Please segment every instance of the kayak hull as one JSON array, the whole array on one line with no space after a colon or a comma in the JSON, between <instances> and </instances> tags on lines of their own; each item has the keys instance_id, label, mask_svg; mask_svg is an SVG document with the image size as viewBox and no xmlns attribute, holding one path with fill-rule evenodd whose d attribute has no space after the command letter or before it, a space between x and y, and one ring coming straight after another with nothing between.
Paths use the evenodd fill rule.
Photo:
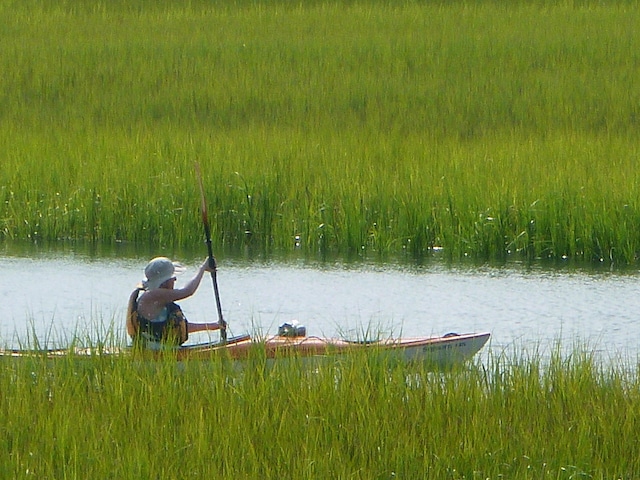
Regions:
<instances>
[{"instance_id":1,"label":"kayak hull","mask_svg":"<svg viewBox=\"0 0 640 480\"><path fill-rule=\"evenodd\" d=\"M291 338L278 336L272 336L261 339L241 338L237 341L231 340L225 345L220 344L185 346L177 350L178 359L204 359L221 354L236 360L246 359L256 348L268 359L296 356L303 357L313 357L350 354L364 349L394 353L406 361L423 360L439 364L451 364L463 362L474 356L487 342L490 337L490 333L473 333L469 334L452 334L440 337L417 337L392 339L364 342L325 338L312 336Z\"/></svg>"},{"instance_id":2,"label":"kayak hull","mask_svg":"<svg viewBox=\"0 0 640 480\"><path fill-rule=\"evenodd\" d=\"M296 337L271 336L262 338L246 335L231 337L224 344L219 342L190 345L175 348L143 349L139 353L130 348L85 348L42 350L0 350L0 357L22 357L40 355L52 358L62 358L71 355L79 357L89 357L99 355L130 355L138 353L155 358L169 355L174 356L179 360L204 360L216 358L227 358L240 361L254 354L273 359L292 357L324 357L348 354L365 350L383 352L387 352L407 361L424 361L439 365L450 365L463 362L469 359L481 350L490 338L490 333L471 333L467 334L450 334L437 337L410 337L361 342L312 336Z\"/></svg>"}]
</instances>

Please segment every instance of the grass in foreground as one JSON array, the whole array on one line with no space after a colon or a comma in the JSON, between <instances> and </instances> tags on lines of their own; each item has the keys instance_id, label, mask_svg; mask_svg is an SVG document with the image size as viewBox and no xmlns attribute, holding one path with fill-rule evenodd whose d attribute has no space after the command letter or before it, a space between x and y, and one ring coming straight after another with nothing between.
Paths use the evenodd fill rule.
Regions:
<instances>
[{"instance_id":1,"label":"grass in foreground","mask_svg":"<svg viewBox=\"0 0 640 480\"><path fill-rule=\"evenodd\" d=\"M396 363L372 353L323 362L310 369L295 359L267 367L259 351L238 370L223 362L141 362L122 357L69 358L51 362L42 358L0 359L1 420L0 453L5 460L0 464L0 476L7 478L289 478L444 478L455 479L516 478L520 479L635 478L640 474L637 432L640 425L640 382L637 369L630 372L614 366L604 366L580 351L564 357L553 355L550 361L519 356L491 358L487 365L473 364L441 373L426 372L421 366Z\"/></svg>"}]
</instances>

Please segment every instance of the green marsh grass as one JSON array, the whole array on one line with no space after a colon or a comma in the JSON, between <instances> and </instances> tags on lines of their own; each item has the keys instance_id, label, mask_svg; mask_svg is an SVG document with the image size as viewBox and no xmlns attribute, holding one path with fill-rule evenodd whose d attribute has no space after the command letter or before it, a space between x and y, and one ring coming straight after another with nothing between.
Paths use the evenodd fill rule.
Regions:
<instances>
[{"instance_id":1,"label":"green marsh grass","mask_svg":"<svg viewBox=\"0 0 640 480\"><path fill-rule=\"evenodd\" d=\"M319 362L310 367L295 358L268 366L258 348L240 370L223 361L178 363L170 359L147 362L121 356L69 357L51 361L38 356L20 359L0 358L1 475L6 478L310 478L444 478L455 479L516 478L521 479L636 478L640 472L637 434L640 418L640 385L637 368L626 369L598 362L586 349L546 358L539 355L503 354L447 371L429 372L420 365L400 363L374 352Z\"/></svg>"},{"instance_id":2,"label":"green marsh grass","mask_svg":"<svg viewBox=\"0 0 640 480\"><path fill-rule=\"evenodd\" d=\"M269 252L294 250L420 257L440 246L451 257L503 258L512 255L528 258L563 258L634 263L640 247L640 208L638 202L640 95L635 83L640 73L640 12L637 1L519 2L463 1L457 2L366 1L356 2L96 2L0 2L0 236L6 240L124 242L155 246L183 247L201 242L198 192L193 169L195 159L203 166L216 248L249 246Z\"/></svg>"}]
</instances>

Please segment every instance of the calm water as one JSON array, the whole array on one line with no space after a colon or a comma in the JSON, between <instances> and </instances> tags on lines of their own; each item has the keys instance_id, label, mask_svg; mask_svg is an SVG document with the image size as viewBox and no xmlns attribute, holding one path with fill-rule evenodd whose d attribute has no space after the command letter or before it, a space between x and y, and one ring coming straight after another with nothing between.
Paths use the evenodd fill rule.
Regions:
<instances>
[{"instance_id":1,"label":"calm water","mask_svg":"<svg viewBox=\"0 0 640 480\"><path fill-rule=\"evenodd\" d=\"M480 331L492 332L491 351L531 349L549 350L560 340L563 346L588 345L612 355L637 356L640 333L640 275L636 272L533 267L516 264L505 266L450 266L436 261L426 266L373 265L287 261L270 263L233 259L219 259L218 281L224 314L233 335L248 332L275 333L280 323L296 319L305 325L309 335L362 337L364 331L405 336ZM0 346L18 346L34 334L49 345L65 345L75 336L96 341L112 328L124 339L124 313L129 293L142 276L148 257L97 256L68 252L4 253L0 258L0 267L3 273L0 285L5 311L0 318ZM211 280L207 275L194 297L180 302L191 322L217 320ZM200 260L183 261L189 270L178 279L178 285L190 278ZM194 342L207 340L207 333L191 336Z\"/></svg>"}]
</instances>

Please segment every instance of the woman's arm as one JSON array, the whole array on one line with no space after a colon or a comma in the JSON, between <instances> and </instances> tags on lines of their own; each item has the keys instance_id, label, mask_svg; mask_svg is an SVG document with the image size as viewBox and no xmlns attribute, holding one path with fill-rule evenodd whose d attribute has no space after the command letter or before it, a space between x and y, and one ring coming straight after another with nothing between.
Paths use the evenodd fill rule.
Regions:
<instances>
[{"instance_id":1,"label":"woman's arm","mask_svg":"<svg viewBox=\"0 0 640 480\"><path fill-rule=\"evenodd\" d=\"M194 294L198 287L201 282L203 276L205 272L210 272L209 263L207 258L203 263L198 270L194 277L183 287L179 289L174 289L168 290L166 291L172 294L167 297L172 297L167 303L174 301L180 300L188 297Z\"/></svg>"}]
</instances>

